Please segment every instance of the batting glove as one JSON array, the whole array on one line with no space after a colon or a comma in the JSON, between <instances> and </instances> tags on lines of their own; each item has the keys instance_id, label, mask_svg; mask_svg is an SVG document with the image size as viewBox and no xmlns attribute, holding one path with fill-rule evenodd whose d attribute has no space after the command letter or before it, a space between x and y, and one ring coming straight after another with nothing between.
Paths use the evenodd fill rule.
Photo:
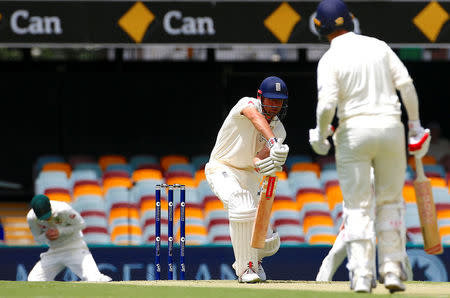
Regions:
<instances>
[{"instance_id":1,"label":"batting glove","mask_svg":"<svg viewBox=\"0 0 450 298\"><path fill-rule=\"evenodd\" d=\"M261 174L265 176L272 176L277 172L281 171L282 170L280 166L276 166L274 162L270 156L266 158L255 163L255 170Z\"/></svg>"},{"instance_id":2,"label":"batting glove","mask_svg":"<svg viewBox=\"0 0 450 298\"><path fill-rule=\"evenodd\" d=\"M408 123L409 130L408 137L408 149L410 154L416 156L417 158L421 158L425 156L428 151L431 139L430 129L424 129L421 125L419 120L409 120Z\"/></svg>"},{"instance_id":3,"label":"batting glove","mask_svg":"<svg viewBox=\"0 0 450 298\"><path fill-rule=\"evenodd\" d=\"M270 148L270 156L274 162L275 166L280 167L285 164L289 151L289 146L286 144L282 144L278 142L277 142L271 147Z\"/></svg>"},{"instance_id":4,"label":"batting glove","mask_svg":"<svg viewBox=\"0 0 450 298\"><path fill-rule=\"evenodd\" d=\"M327 136L323 137L318 128L312 129L309 130L309 142L315 152L320 155L327 155L329 150L331 146L329 142L326 137L330 136L333 134L333 128L330 124L327 132Z\"/></svg>"}]
</instances>

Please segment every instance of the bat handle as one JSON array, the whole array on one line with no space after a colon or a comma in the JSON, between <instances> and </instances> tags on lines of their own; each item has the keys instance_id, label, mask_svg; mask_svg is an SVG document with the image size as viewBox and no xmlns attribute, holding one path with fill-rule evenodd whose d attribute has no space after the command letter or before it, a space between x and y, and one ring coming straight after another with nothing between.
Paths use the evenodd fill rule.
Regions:
<instances>
[{"instance_id":1,"label":"bat handle","mask_svg":"<svg viewBox=\"0 0 450 298\"><path fill-rule=\"evenodd\" d=\"M423 180L426 178L424 171L422 160L422 158L415 156L416 174L418 179Z\"/></svg>"}]
</instances>

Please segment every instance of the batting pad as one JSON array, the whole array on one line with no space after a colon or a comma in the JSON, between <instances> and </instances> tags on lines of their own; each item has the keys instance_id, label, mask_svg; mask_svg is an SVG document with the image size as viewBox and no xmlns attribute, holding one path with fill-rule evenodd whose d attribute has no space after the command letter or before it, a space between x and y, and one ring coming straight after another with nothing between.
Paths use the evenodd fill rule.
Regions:
<instances>
[{"instance_id":1,"label":"batting pad","mask_svg":"<svg viewBox=\"0 0 450 298\"><path fill-rule=\"evenodd\" d=\"M253 221L241 222L230 221L230 234L234 253L236 261L235 266L236 275L240 276L248 267L250 261L256 273L258 269L258 250L251 247L250 244L250 240L252 235L253 225Z\"/></svg>"}]
</instances>

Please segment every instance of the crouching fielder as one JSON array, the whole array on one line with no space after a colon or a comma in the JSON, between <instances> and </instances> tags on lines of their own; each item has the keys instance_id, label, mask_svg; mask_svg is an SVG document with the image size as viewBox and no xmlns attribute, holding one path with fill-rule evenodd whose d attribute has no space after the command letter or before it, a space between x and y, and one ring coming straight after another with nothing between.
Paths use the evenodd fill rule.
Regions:
<instances>
[{"instance_id":1,"label":"crouching fielder","mask_svg":"<svg viewBox=\"0 0 450 298\"><path fill-rule=\"evenodd\" d=\"M212 190L223 203L228 212L230 233L235 259L234 268L239 282L257 282L267 280L261 264L261 259L276 253L280 245L280 240L278 234L269 229L266 239L266 246L262 249L252 248L250 244L253 226L259 201L259 188L261 179L265 175L271 175L280 170L288 155L289 146L281 144L286 137L286 132L280 120L285 116L287 109L288 90L285 83L279 77L267 77L261 84L256 98L244 97L234 106L225 120L218 134L215 146L211 154L210 159L205 168L206 178Z\"/></svg>"},{"instance_id":2,"label":"crouching fielder","mask_svg":"<svg viewBox=\"0 0 450 298\"><path fill-rule=\"evenodd\" d=\"M111 278L103 274L98 270L97 265L85 242L82 237L82 230L85 226L83 218L68 204L64 202L54 201L50 201L48 197L44 195L36 195L31 202L32 209L28 212L27 219L30 229L36 242L43 244L47 244L49 247L48 251L40 255L40 261L38 261L28 276L28 281L52 281L66 266L83 281L89 281L106 282L111 281Z\"/></svg>"}]
</instances>

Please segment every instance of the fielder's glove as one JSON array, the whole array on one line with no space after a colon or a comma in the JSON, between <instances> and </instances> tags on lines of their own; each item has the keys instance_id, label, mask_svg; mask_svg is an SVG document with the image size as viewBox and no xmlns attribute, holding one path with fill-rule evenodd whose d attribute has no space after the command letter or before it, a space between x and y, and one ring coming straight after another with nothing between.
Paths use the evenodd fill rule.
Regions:
<instances>
[{"instance_id":1,"label":"fielder's glove","mask_svg":"<svg viewBox=\"0 0 450 298\"><path fill-rule=\"evenodd\" d=\"M255 163L255 170L261 174L265 176L274 176L276 172L282 171L282 169L280 166L276 166L274 162L270 156L266 158Z\"/></svg>"},{"instance_id":2,"label":"fielder's glove","mask_svg":"<svg viewBox=\"0 0 450 298\"><path fill-rule=\"evenodd\" d=\"M409 130L408 137L408 148L410 155L414 155L418 158L424 157L428 151L430 143L431 138L430 129L424 129L421 125L419 120L409 120L408 123Z\"/></svg>"},{"instance_id":3,"label":"fielder's glove","mask_svg":"<svg viewBox=\"0 0 450 298\"><path fill-rule=\"evenodd\" d=\"M309 142L315 152L320 155L327 155L330 148L330 144L327 138L325 138L332 135L333 133L333 126L329 125L326 137L324 138L317 127L314 129L310 129L309 132Z\"/></svg>"},{"instance_id":4,"label":"fielder's glove","mask_svg":"<svg viewBox=\"0 0 450 298\"><path fill-rule=\"evenodd\" d=\"M270 150L270 156L274 162L275 166L280 167L285 163L289 152L289 148L287 144L283 144L279 142L278 142L276 138L271 138L268 142Z\"/></svg>"}]
</instances>

